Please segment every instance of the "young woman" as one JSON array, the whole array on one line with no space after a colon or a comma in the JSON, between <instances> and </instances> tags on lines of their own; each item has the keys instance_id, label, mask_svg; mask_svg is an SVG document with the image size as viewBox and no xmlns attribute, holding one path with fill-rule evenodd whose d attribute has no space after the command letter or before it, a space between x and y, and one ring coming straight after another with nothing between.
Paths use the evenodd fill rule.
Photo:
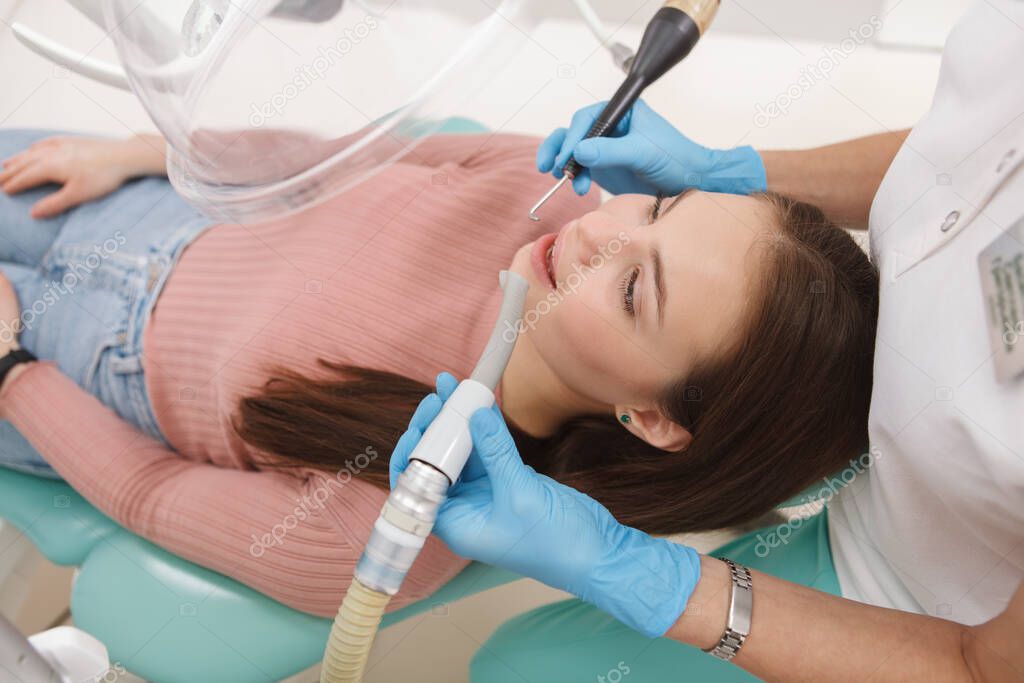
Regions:
<instances>
[{"instance_id":1,"label":"young woman","mask_svg":"<svg viewBox=\"0 0 1024 683\"><path fill-rule=\"evenodd\" d=\"M333 615L388 489L388 455L439 368L465 377L483 347L499 305L498 270L512 268L531 282L523 333L500 387L500 403L528 462L605 503L621 522L656 533L717 528L750 520L846 463L865 445L878 276L856 243L813 208L772 195L743 196L693 192L662 201L645 195L623 195L604 204L563 193L546 206L543 224L526 219L528 206L549 184L533 167L536 140L514 136L436 136L364 184L297 215L256 225L211 224L184 204L163 178L126 179L159 172L163 163L159 140L99 141L11 131L1 134L0 269L12 285L0 289L1 355L19 343L42 360L17 366L0 387L4 463L62 477L113 519L176 554L228 575L299 610ZM460 570L464 563L432 538L392 607L425 597Z\"/></svg>"}]
</instances>

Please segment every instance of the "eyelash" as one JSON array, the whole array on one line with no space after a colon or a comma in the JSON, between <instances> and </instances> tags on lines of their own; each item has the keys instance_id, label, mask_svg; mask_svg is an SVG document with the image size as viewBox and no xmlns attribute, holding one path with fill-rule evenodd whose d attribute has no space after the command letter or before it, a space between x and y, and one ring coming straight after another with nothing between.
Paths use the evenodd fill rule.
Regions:
<instances>
[{"instance_id":1,"label":"eyelash","mask_svg":"<svg viewBox=\"0 0 1024 683\"><path fill-rule=\"evenodd\" d=\"M658 218L664 197L660 192L656 196L649 213L649 223L653 223Z\"/></svg>"},{"instance_id":2,"label":"eyelash","mask_svg":"<svg viewBox=\"0 0 1024 683\"><path fill-rule=\"evenodd\" d=\"M634 303L634 287L639 274L639 267L634 267L627 275L620 284L620 288L623 296L623 309L631 316L635 314Z\"/></svg>"},{"instance_id":3,"label":"eyelash","mask_svg":"<svg viewBox=\"0 0 1024 683\"><path fill-rule=\"evenodd\" d=\"M623 298L622 308L630 315L635 315L634 300L634 294L635 284L639 274L639 267L634 267L627 275L620 284L620 288ZM649 213L649 223L653 223L658 217L664 196L659 193L652 204Z\"/></svg>"}]
</instances>

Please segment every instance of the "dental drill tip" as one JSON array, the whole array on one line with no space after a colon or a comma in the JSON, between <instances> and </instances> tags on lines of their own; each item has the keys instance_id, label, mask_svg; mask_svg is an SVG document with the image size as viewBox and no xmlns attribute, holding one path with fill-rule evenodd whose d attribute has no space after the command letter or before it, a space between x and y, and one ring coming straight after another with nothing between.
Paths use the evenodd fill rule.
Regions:
<instances>
[{"instance_id":1,"label":"dental drill tip","mask_svg":"<svg viewBox=\"0 0 1024 683\"><path fill-rule=\"evenodd\" d=\"M563 186L572 176L565 175L530 209L529 218L534 221L539 221L540 217L537 215L537 211Z\"/></svg>"}]
</instances>

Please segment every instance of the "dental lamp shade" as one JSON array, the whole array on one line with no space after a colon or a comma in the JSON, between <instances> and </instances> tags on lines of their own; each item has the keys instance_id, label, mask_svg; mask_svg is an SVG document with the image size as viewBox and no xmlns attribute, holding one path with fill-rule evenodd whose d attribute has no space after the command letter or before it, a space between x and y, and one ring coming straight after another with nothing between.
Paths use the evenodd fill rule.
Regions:
<instances>
[{"instance_id":1,"label":"dental lamp shade","mask_svg":"<svg viewBox=\"0 0 1024 683\"><path fill-rule=\"evenodd\" d=\"M168 176L180 195L215 220L249 222L273 219L315 205L355 185L411 151L423 137L455 125L498 71L509 65L551 8L540 0L498 0L492 3L469 3L458 0L66 0L107 34L116 46L120 64L107 62L53 40L41 31L17 22L10 27L16 38L29 49L72 72L136 94L168 143ZM622 70L630 68L632 50L615 41L587 0L571 0L586 24ZM425 50L423 35L431 37Z\"/></svg>"},{"instance_id":2,"label":"dental lamp shade","mask_svg":"<svg viewBox=\"0 0 1024 683\"><path fill-rule=\"evenodd\" d=\"M102 0L105 25L115 44L126 79L168 143L168 176L180 195L214 219L238 222L266 220L302 210L352 187L412 150L418 142L467 109L468 103L527 40L535 21L524 0L472 3L455 0L145 0ZM425 50L424 34L433 38Z\"/></svg>"}]
</instances>

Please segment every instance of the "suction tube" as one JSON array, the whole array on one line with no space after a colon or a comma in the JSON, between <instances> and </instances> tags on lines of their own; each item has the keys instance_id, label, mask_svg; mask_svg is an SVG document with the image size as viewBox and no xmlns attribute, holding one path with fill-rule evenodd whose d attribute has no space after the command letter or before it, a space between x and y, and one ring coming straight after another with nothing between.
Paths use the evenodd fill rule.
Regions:
<instances>
[{"instance_id":1,"label":"suction tube","mask_svg":"<svg viewBox=\"0 0 1024 683\"><path fill-rule=\"evenodd\" d=\"M501 271L500 280L503 290L503 302L492 334L470 378L461 382L427 430L410 456L410 461L384 505L355 571L353 580L336 617L326 646L321 674L321 683L347 683L361 681L375 635L389 600L396 593L432 530L439 507L446 500L448 488L458 479L472 449L468 421L475 410L494 405L494 392L512 353L520 326L528 285L522 277L510 271Z\"/></svg>"}]
</instances>

